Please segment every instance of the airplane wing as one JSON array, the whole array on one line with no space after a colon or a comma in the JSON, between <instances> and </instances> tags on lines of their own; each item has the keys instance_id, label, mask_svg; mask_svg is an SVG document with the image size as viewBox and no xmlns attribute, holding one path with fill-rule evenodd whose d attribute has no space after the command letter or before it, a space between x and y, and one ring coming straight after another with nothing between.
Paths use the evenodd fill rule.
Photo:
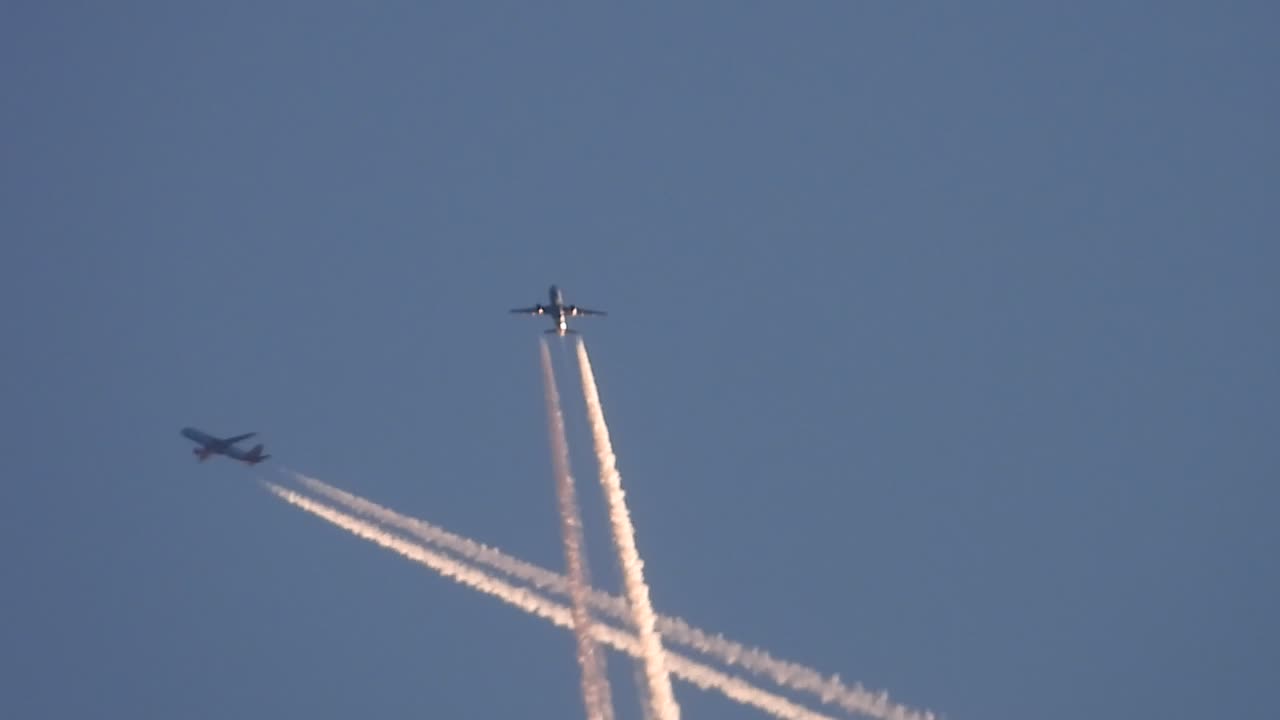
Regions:
<instances>
[{"instance_id":1,"label":"airplane wing","mask_svg":"<svg viewBox=\"0 0 1280 720\"><path fill-rule=\"evenodd\" d=\"M513 309L508 312L516 314L541 315L545 312L543 307L539 305L534 307Z\"/></svg>"},{"instance_id":2,"label":"airplane wing","mask_svg":"<svg viewBox=\"0 0 1280 720\"><path fill-rule=\"evenodd\" d=\"M227 438L221 442L229 446L243 440L247 439L256 435L256 432L253 432Z\"/></svg>"},{"instance_id":3,"label":"airplane wing","mask_svg":"<svg viewBox=\"0 0 1280 720\"><path fill-rule=\"evenodd\" d=\"M606 316L608 312L583 308L576 306L571 306L568 308L570 316Z\"/></svg>"}]
</instances>

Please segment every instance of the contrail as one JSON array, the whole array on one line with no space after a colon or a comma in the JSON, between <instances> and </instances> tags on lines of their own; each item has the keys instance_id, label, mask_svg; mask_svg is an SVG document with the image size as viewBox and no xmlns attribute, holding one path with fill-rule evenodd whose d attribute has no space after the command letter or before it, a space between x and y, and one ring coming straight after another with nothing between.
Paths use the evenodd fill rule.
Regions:
<instances>
[{"instance_id":1,"label":"contrail","mask_svg":"<svg viewBox=\"0 0 1280 720\"><path fill-rule=\"evenodd\" d=\"M794 662L776 659L769 653L702 630L677 617L658 615L657 626L665 639L710 655L725 663L769 678L783 687L812 694L824 703L881 720L936 720L933 712L916 710L891 702L886 691L873 692L857 684L848 686L837 676L824 676L818 671ZM290 471L294 478L306 488L357 513L410 533L421 539L545 590L564 596L569 596L569 584L565 576L507 554L502 551L448 531L424 520L408 516L295 471ZM624 600L599 590L590 590L589 599L593 608L629 623L631 613Z\"/></svg>"},{"instance_id":2,"label":"contrail","mask_svg":"<svg viewBox=\"0 0 1280 720\"><path fill-rule=\"evenodd\" d=\"M528 613L550 621L563 628L572 629L574 623L570 609L545 598L529 589L515 586L474 567L430 550L342 512L273 483L262 481L268 490L288 503L352 533L432 569L448 578L500 599ZM755 707L784 720L834 720L744 681L677 654L668 656L672 672L699 688L717 690L733 700ZM595 623L591 627L595 639L639 659L644 653L642 645L635 637L603 623Z\"/></svg>"},{"instance_id":3,"label":"contrail","mask_svg":"<svg viewBox=\"0 0 1280 720\"><path fill-rule=\"evenodd\" d=\"M599 467L600 482L603 486L628 602L633 613L634 625L644 652L643 656L653 710L659 720L678 720L679 711L671 685L661 640L655 628L656 622L643 572L643 564L635 543L635 535L606 425L594 376L584 341L578 340L577 347L582 384Z\"/></svg>"},{"instance_id":4,"label":"contrail","mask_svg":"<svg viewBox=\"0 0 1280 720\"><path fill-rule=\"evenodd\" d=\"M646 683L643 662L638 659L632 659L632 668L635 686L639 690L643 688ZM655 720L649 696L643 692L638 692L642 713L642 720Z\"/></svg>"},{"instance_id":5,"label":"contrail","mask_svg":"<svg viewBox=\"0 0 1280 720\"><path fill-rule=\"evenodd\" d=\"M578 651L584 704L589 720L613 720L614 716L611 690L606 672L604 655L598 650L590 629L593 622L588 605L589 574L583 553L584 539L582 520L570 467L569 452L560 400L549 350L545 340L540 339L539 343L552 463L561 522L561 528L569 585L574 633Z\"/></svg>"}]
</instances>

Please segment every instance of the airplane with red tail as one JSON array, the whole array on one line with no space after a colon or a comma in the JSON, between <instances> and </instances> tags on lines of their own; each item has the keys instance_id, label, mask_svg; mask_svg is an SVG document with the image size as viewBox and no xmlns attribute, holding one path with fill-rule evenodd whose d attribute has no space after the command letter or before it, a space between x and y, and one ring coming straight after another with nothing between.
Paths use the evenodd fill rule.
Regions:
<instances>
[{"instance_id":1,"label":"airplane with red tail","mask_svg":"<svg viewBox=\"0 0 1280 720\"><path fill-rule=\"evenodd\" d=\"M185 437L195 442L201 446L192 449L193 454L202 462L208 459L209 455L220 454L251 465L255 465L272 456L263 453L264 445L259 443L247 451L234 446L236 443L254 436L256 432L225 438L219 438L194 428L188 427L182 429L181 434Z\"/></svg>"}]
</instances>

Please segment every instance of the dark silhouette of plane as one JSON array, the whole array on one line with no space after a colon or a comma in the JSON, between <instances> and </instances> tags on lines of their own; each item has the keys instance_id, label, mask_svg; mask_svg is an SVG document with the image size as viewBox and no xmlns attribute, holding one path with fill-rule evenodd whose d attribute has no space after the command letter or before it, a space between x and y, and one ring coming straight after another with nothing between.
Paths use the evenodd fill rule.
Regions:
<instances>
[{"instance_id":1,"label":"dark silhouette of plane","mask_svg":"<svg viewBox=\"0 0 1280 720\"><path fill-rule=\"evenodd\" d=\"M258 444L247 451L235 447L235 443L253 437L257 433L251 433L225 438L218 438L191 427L181 429L181 435L201 445L191 451L203 463L210 455L219 454L244 462L250 465L255 465L272 456L263 454L264 444Z\"/></svg>"}]
</instances>

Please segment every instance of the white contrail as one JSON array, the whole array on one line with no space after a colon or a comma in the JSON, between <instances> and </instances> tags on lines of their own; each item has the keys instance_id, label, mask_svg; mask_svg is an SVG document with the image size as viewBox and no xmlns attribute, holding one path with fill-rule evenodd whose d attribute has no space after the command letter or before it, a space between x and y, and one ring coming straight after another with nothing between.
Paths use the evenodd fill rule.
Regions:
<instances>
[{"instance_id":1,"label":"white contrail","mask_svg":"<svg viewBox=\"0 0 1280 720\"><path fill-rule=\"evenodd\" d=\"M560 400L549 350L545 340L540 339L539 343L552 465L559 508L575 638L582 677L583 700L589 720L613 720L614 716L611 690L605 668L605 657L599 651L590 629L593 622L588 604L589 575L583 552L584 536L574 482L570 468L569 452Z\"/></svg>"},{"instance_id":2,"label":"white contrail","mask_svg":"<svg viewBox=\"0 0 1280 720\"><path fill-rule=\"evenodd\" d=\"M637 689L642 712L642 720L656 720L652 708L648 695L642 691L646 684L646 680L643 662L638 659L632 659L632 667L634 682Z\"/></svg>"},{"instance_id":3,"label":"white contrail","mask_svg":"<svg viewBox=\"0 0 1280 720\"><path fill-rule=\"evenodd\" d=\"M659 720L678 720L679 710L672 689L660 637L656 630L656 621L643 571L643 565L635 541L635 532L626 502L594 376L584 342L579 338L577 348L584 395L599 467L600 481L603 487L628 603L633 613L634 625L644 651L645 668L650 691L652 707Z\"/></svg>"},{"instance_id":4,"label":"white contrail","mask_svg":"<svg viewBox=\"0 0 1280 720\"><path fill-rule=\"evenodd\" d=\"M780 685L796 691L811 693L825 703L880 720L935 720L934 712L916 710L891 702L887 693L870 691L857 684L847 685L837 676L824 676L818 671L794 662L776 659L770 653L697 628L678 617L658 615L657 628L667 640L713 656L726 663L769 678ZM423 540L500 571L544 590L567 596L570 588L565 576L507 554L502 551L448 531L424 520L408 516L295 471L290 471L294 478L306 488L357 513L410 533ZM590 590L589 600L594 608L629 623L632 614L623 599L598 590Z\"/></svg>"},{"instance_id":5,"label":"white contrail","mask_svg":"<svg viewBox=\"0 0 1280 720\"><path fill-rule=\"evenodd\" d=\"M569 630L574 626L569 608L545 598L530 589L515 586L474 567L430 550L361 520L273 483L262 481L268 490L288 503L361 537L428 567L448 578L500 599L525 611ZM833 720L828 716L819 714L749 683L677 654L668 656L672 672L699 688L717 690L733 700L755 707L784 720ZM620 651L638 658L643 656L643 648L634 636L602 623L590 626L596 639Z\"/></svg>"}]
</instances>

